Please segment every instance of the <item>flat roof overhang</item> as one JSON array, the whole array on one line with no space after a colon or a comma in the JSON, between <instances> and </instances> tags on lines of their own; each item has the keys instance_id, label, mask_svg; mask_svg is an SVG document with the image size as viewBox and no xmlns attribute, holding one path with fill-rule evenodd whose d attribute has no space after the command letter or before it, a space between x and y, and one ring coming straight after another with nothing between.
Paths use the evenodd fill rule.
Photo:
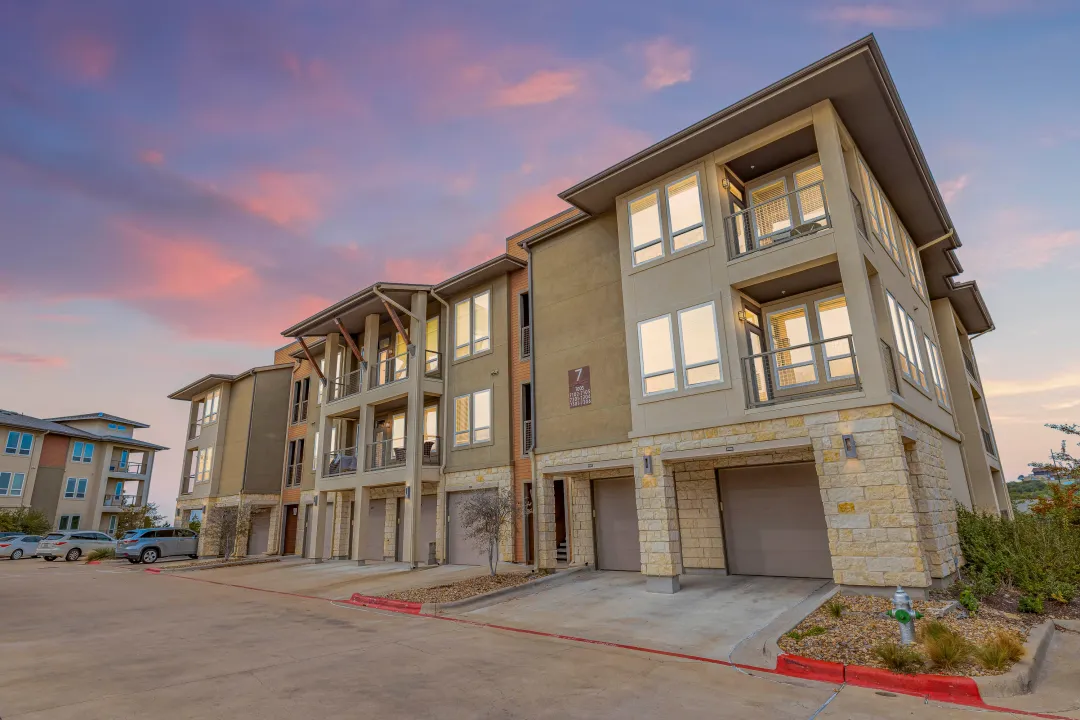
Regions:
<instances>
[{"instance_id":1,"label":"flat roof overhang","mask_svg":"<svg viewBox=\"0 0 1080 720\"><path fill-rule=\"evenodd\" d=\"M294 366L290 363L254 367L235 375L223 374L209 374L168 395L168 399L188 401L201 394L223 383L232 383L259 372L278 370L292 370Z\"/></svg>"},{"instance_id":2,"label":"flat roof overhang","mask_svg":"<svg viewBox=\"0 0 1080 720\"><path fill-rule=\"evenodd\" d=\"M430 292L432 285L385 283L380 282L372 285L338 302L285 330L281 334L287 337L322 337L339 330L333 320L340 319L347 329L357 333L363 329L366 315L386 312L382 300L375 292L376 289L405 307L411 307L411 295L416 292Z\"/></svg>"},{"instance_id":3,"label":"flat roof overhang","mask_svg":"<svg viewBox=\"0 0 1080 720\"><path fill-rule=\"evenodd\" d=\"M667 138L559 194L561 199L594 216L613 208L616 197L767 126L825 100L831 101L917 246L926 245L955 229L886 65L875 37L870 35ZM962 245L956 232L922 254L930 298L950 297L968 332L983 332L993 328L993 322L974 282L956 284L950 279L963 271L953 251Z\"/></svg>"},{"instance_id":4,"label":"flat roof overhang","mask_svg":"<svg viewBox=\"0 0 1080 720\"><path fill-rule=\"evenodd\" d=\"M437 293L451 295L497 277L526 267L528 263L507 254L503 254L484 263L461 273L445 281L434 288Z\"/></svg>"}]
</instances>

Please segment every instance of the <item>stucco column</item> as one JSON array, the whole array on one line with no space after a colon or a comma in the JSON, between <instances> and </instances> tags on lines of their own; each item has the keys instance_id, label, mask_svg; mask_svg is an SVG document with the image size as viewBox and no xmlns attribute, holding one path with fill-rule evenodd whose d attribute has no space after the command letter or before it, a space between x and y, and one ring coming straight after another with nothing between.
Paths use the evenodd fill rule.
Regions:
<instances>
[{"instance_id":1,"label":"stucco column","mask_svg":"<svg viewBox=\"0 0 1080 720\"><path fill-rule=\"evenodd\" d=\"M447 498L445 484L445 479L440 479L437 492L436 529L436 559L439 564L446 564L447 560L446 546L447 532Z\"/></svg>"},{"instance_id":2,"label":"stucco column","mask_svg":"<svg viewBox=\"0 0 1080 720\"><path fill-rule=\"evenodd\" d=\"M366 564L363 554L363 542L368 529L370 502L370 487L361 487L355 493L355 504L353 520L353 531L351 540L352 548L352 557L356 559L358 565Z\"/></svg>"},{"instance_id":3,"label":"stucco column","mask_svg":"<svg viewBox=\"0 0 1080 720\"><path fill-rule=\"evenodd\" d=\"M394 561L396 550L396 535L398 527L397 518L397 510L398 502L397 497L387 497L385 505L383 558L387 561Z\"/></svg>"},{"instance_id":4,"label":"stucco column","mask_svg":"<svg viewBox=\"0 0 1080 720\"><path fill-rule=\"evenodd\" d=\"M536 529L537 545L535 549L535 558L538 569L556 569L556 548L554 478L541 472L540 476L535 481L536 506L534 510L534 520Z\"/></svg>"},{"instance_id":5,"label":"stucco column","mask_svg":"<svg viewBox=\"0 0 1080 720\"><path fill-rule=\"evenodd\" d=\"M644 455L635 459L635 487L641 555L642 572L647 578L646 588L649 592L674 593L680 589L679 576L683 571L675 483L673 474L653 452L654 448L646 448L646 454L651 456L652 463L651 472L646 472Z\"/></svg>"},{"instance_id":6,"label":"stucco column","mask_svg":"<svg viewBox=\"0 0 1080 720\"><path fill-rule=\"evenodd\" d=\"M326 523L332 521L327 512L329 493L325 491L319 491L315 497L316 503L313 509L310 534L312 549L310 557L317 562L322 562L328 554L330 549L325 547L325 533Z\"/></svg>"},{"instance_id":7,"label":"stucco column","mask_svg":"<svg viewBox=\"0 0 1080 720\"><path fill-rule=\"evenodd\" d=\"M404 504L402 559L415 567L420 561L427 562L427 548L420 548L420 533L422 490L421 474L423 455L424 421L423 413L424 405L423 381L424 377L424 360L426 353L426 331L425 322L416 318L427 318L427 291L413 294L411 309L415 317L409 317L408 404L406 416L406 496Z\"/></svg>"},{"instance_id":8,"label":"stucco column","mask_svg":"<svg viewBox=\"0 0 1080 720\"><path fill-rule=\"evenodd\" d=\"M146 478L140 484L140 496L141 504L145 505L148 500L150 486L156 453L155 451L147 451L145 457L146 466L144 474Z\"/></svg>"},{"instance_id":9,"label":"stucco column","mask_svg":"<svg viewBox=\"0 0 1080 720\"><path fill-rule=\"evenodd\" d=\"M862 239L856 228L855 215L836 115L831 103L824 101L813 106L813 126L824 179L828 211L834 230L834 240L855 348L859 378L869 402L891 402L891 394L886 383L885 372L875 317L875 308L863 256Z\"/></svg>"}]
</instances>

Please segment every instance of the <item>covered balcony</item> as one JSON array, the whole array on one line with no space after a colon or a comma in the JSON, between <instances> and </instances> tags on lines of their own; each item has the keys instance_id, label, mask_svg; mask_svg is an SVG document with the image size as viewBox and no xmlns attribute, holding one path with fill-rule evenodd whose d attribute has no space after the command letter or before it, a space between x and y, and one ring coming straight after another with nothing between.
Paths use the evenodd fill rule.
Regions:
<instances>
[{"instance_id":1,"label":"covered balcony","mask_svg":"<svg viewBox=\"0 0 1080 720\"><path fill-rule=\"evenodd\" d=\"M132 451L125 449L114 449L109 464L108 471L110 475L142 476L148 474L150 467L148 453L144 451Z\"/></svg>"}]
</instances>

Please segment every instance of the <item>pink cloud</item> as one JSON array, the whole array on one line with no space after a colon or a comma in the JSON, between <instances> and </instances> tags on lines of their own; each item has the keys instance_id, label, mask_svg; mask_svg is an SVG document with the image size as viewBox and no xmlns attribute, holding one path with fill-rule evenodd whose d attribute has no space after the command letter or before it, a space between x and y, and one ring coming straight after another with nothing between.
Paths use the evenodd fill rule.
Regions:
<instances>
[{"instance_id":1,"label":"pink cloud","mask_svg":"<svg viewBox=\"0 0 1080 720\"><path fill-rule=\"evenodd\" d=\"M519 83L510 85L497 90L491 98L491 105L498 107L510 107L546 104L575 94L579 88L579 80L578 73L571 71L552 71L542 70L534 73Z\"/></svg>"},{"instance_id":2,"label":"pink cloud","mask_svg":"<svg viewBox=\"0 0 1080 720\"><path fill-rule=\"evenodd\" d=\"M114 65L117 53L116 47L100 37L86 34L81 34L67 38L60 47L59 58L61 65L71 74L83 81L98 82L109 76Z\"/></svg>"},{"instance_id":3,"label":"pink cloud","mask_svg":"<svg viewBox=\"0 0 1080 720\"><path fill-rule=\"evenodd\" d=\"M970 177L967 173L956 178L944 181L938 185L945 203L950 203L969 185Z\"/></svg>"},{"instance_id":4,"label":"pink cloud","mask_svg":"<svg viewBox=\"0 0 1080 720\"><path fill-rule=\"evenodd\" d=\"M691 48L678 45L668 38L661 37L651 41L645 45L643 50L646 68L643 84L648 90L657 90L680 83L690 81L692 76L693 54Z\"/></svg>"},{"instance_id":5,"label":"pink cloud","mask_svg":"<svg viewBox=\"0 0 1080 720\"><path fill-rule=\"evenodd\" d=\"M21 352L0 350L0 363L33 367L62 367L67 365L67 359L55 356L45 356Z\"/></svg>"},{"instance_id":6,"label":"pink cloud","mask_svg":"<svg viewBox=\"0 0 1080 720\"><path fill-rule=\"evenodd\" d=\"M35 319L44 322L50 322L54 323L84 325L90 323L90 318L86 316L67 313L39 313L35 315Z\"/></svg>"},{"instance_id":7,"label":"pink cloud","mask_svg":"<svg viewBox=\"0 0 1080 720\"><path fill-rule=\"evenodd\" d=\"M542 186L519 195L500 211L498 223L502 233L507 236L531 226L567 208L567 204L558 197L557 193L574 184L564 177L549 181Z\"/></svg>"},{"instance_id":8,"label":"pink cloud","mask_svg":"<svg viewBox=\"0 0 1080 720\"><path fill-rule=\"evenodd\" d=\"M884 3L850 4L835 5L822 12L822 19L843 24L875 28L905 28L922 27L936 24L940 19L939 14L927 7L921 7L913 2L902 6Z\"/></svg>"},{"instance_id":9,"label":"pink cloud","mask_svg":"<svg viewBox=\"0 0 1080 720\"><path fill-rule=\"evenodd\" d=\"M275 171L260 171L254 177L254 187L239 191L241 202L250 212L266 218L279 225L289 225L309 223L321 218L321 206L326 195L325 186L321 178L313 174Z\"/></svg>"},{"instance_id":10,"label":"pink cloud","mask_svg":"<svg viewBox=\"0 0 1080 720\"><path fill-rule=\"evenodd\" d=\"M150 165L160 165L164 163L165 157L161 151L152 149L147 149L139 152L139 159L143 162Z\"/></svg>"}]
</instances>

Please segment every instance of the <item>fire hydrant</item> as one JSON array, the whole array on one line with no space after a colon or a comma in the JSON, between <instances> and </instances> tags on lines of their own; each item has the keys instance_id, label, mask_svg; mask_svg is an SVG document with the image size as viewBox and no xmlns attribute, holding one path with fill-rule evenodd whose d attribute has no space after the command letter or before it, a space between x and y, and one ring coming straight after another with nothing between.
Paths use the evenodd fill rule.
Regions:
<instances>
[{"instance_id":1,"label":"fire hydrant","mask_svg":"<svg viewBox=\"0 0 1080 720\"><path fill-rule=\"evenodd\" d=\"M899 584L893 596L893 609L888 612L889 616L900 623L901 645L909 645L915 643L915 620L924 617L920 612L912 610L912 602L910 597Z\"/></svg>"}]
</instances>

